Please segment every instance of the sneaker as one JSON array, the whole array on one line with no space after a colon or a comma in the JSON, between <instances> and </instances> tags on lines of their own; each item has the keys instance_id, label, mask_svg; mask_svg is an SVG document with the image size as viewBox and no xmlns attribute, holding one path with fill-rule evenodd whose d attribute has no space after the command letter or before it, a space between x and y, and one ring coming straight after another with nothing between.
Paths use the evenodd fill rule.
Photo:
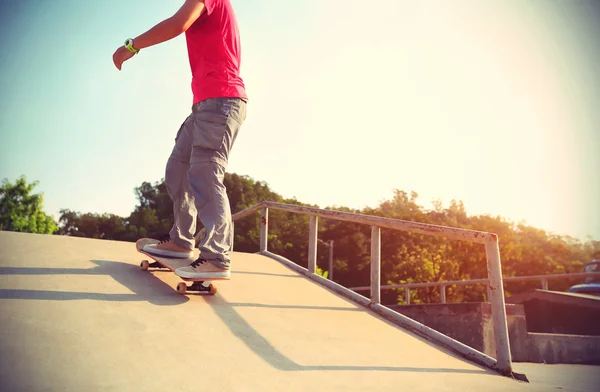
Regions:
<instances>
[{"instance_id":1,"label":"sneaker","mask_svg":"<svg viewBox=\"0 0 600 392\"><path fill-rule=\"evenodd\" d=\"M230 270L221 268L203 259L199 258L187 267L182 267L175 270L175 274L183 278L196 279L230 279Z\"/></svg>"},{"instance_id":2,"label":"sneaker","mask_svg":"<svg viewBox=\"0 0 600 392\"><path fill-rule=\"evenodd\" d=\"M169 239L170 240L164 240L156 244L149 244L144 246L143 250L151 254L159 256L163 256L173 258L189 258L193 257L194 252L192 250L188 250L177 245Z\"/></svg>"}]
</instances>

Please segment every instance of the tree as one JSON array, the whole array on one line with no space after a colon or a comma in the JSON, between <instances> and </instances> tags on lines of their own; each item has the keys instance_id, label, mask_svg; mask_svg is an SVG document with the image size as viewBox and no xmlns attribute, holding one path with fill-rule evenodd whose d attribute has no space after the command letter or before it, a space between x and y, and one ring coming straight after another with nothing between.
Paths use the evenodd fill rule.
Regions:
<instances>
[{"instance_id":1,"label":"tree","mask_svg":"<svg viewBox=\"0 0 600 392\"><path fill-rule=\"evenodd\" d=\"M126 228L126 221L122 218L113 214L101 214L103 215L89 213L83 214L65 209L60 209L60 215L59 222L61 226L58 233L64 235L79 237L114 240L126 240L129 238L135 239L135 237L127 235Z\"/></svg>"},{"instance_id":2,"label":"tree","mask_svg":"<svg viewBox=\"0 0 600 392\"><path fill-rule=\"evenodd\" d=\"M224 180L231 209L232 214L238 213L263 201L282 201L282 197L270 190L268 185L265 182L255 181L248 176L244 176L226 173ZM260 229L260 211L254 214L236 222L234 227L234 247L236 251L245 252L255 252L259 249ZM274 231L270 230L269 235L276 234ZM271 222L273 216L271 215L268 220Z\"/></svg>"},{"instance_id":3,"label":"tree","mask_svg":"<svg viewBox=\"0 0 600 392\"><path fill-rule=\"evenodd\" d=\"M21 176L14 184L4 179L0 188L0 230L46 234L52 234L58 229L57 224L51 216L45 214L43 210L43 194L32 194L33 189L38 185L38 181L28 184L25 176Z\"/></svg>"}]
</instances>

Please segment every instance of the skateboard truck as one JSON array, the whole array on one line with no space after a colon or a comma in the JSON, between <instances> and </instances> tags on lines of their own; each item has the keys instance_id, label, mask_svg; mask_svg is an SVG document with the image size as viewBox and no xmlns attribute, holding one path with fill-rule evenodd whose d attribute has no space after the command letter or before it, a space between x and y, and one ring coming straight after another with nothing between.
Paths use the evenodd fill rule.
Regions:
<instances>
[{"instance_id":1,"label":"skateboard truck","mask_svg":"<svg viewBox=\"0 0 600 392\"><path fill-rule=\"evenodd\" d=\"M194 281L189 287L185 282L180 282L177 286L177 290L179 294L184 294L188 291L192 291L203 292L213 295L217 292L216 286L208 282L204 281Z\"/></svg>"},{"instance_id":2,"label":"skateboard truck","mask_svg":"<svg viewBox=\"0 0 600 392\"><path fill-rule=\"evenodd\" d=\"M147 260L143 260L140 265L141 269L145 271L149 269L147 268L154 268L165 269L167 268L157 262L153 262L151 263Z\"/></svg>"}]
</instances>

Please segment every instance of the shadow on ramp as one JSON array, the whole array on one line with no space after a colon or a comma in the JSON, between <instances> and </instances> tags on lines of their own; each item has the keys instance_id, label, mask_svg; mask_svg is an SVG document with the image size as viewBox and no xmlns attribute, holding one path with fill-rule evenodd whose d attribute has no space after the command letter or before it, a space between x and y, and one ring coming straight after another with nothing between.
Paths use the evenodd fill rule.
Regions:
<instances>
[{"instance_id":1,"label":"shadow on ramp","mask_svg":"<svg viewBox=\"0 0 600 392\"><path fill-rule=\"evenodd\" d=\"M264 272L248 271L239 271L235 270L230 272L233 275L256 275L269 276L276 277L295 278L300 279L304 278L302 276L295 273L286 274L268 273Z\"/></svg>"},{"instance_id":2,"label":"shadow on ramp","mask_svg":"<svg viewBox=\"0 0 600 392\"><path fill-rule=\"evenodd\" d=\"M256 330L236 311L234 307L286 308L337 311L360 311L360 309L310 306L297 306L231 303L227 302L221 294L213 297L206 297L206 301L213 309L215 313L234 335L239 339L252 351L270 365L276 369L284 371L371 371L394 372L439 373L482 374L496 374L483 369L479 370L442 368L397 367L389 366L307 366L296 363L278 350L263 336Z\"/></svg>"},{"instance_id":3,"label":"shadow on ramp","mask_svg":"<svg viewBox=\"0 0 600 392\"><path fill-rule=\"evenodd\" d=\"M118 294L38 290L6 289L0 289L0 299L52 300L60 301L77 300L119 301L146 301L155 305L164 306L178 305L187 302L189 298L177 294L174 289L147 271L143 271L137 266L118 261L96 260L89 260L97 266L93 268L36 268L0 267L0 275L29 276L60 275L95 275L109 276L133 292L132 294Z\"/></svg>"},{"instance_id":4,"label":"shadow on ramp","mask_svg":"<svg viewBox=\"0 0 600 392\"><path fill-rule=\"evenodd\" d=\"M337 311L345 311L356 312L361 310L357 308L334 307L314 306L290 305L276 305L253 303L226 303L231 307L249 307L260 308L283 309L297 309L314 310Z\"/></svg>"}]
</instances>

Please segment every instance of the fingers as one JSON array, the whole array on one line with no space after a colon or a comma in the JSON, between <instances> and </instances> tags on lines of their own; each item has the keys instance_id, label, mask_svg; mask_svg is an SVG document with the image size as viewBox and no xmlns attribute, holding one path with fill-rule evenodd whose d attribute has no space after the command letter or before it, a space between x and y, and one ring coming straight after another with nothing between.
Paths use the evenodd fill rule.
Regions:
<instances>
[{"instance_id":1,"label":"fingers","mask_svg":"<svg viewBox=\"0 0 600 392\"><path fill-rule=\"evenodd\" d=\"M117 50L113 55L113 62L116 68L120 71L122 67L123 60L120 57L122 56L119 56L119 51L117 48Z\"/></svg>"},{"instance_id":2,"label":"fingers","mask_svg":"<svg viewBox=\"0 0 600 392\"><path fill-rule=\"evenodd\" d=\"M113 62L115 66L118 70L122 70L122 64L134 56L134 54L123 47L121 47L117 49L113 55Z\"/></svg>"}]
</instances>

